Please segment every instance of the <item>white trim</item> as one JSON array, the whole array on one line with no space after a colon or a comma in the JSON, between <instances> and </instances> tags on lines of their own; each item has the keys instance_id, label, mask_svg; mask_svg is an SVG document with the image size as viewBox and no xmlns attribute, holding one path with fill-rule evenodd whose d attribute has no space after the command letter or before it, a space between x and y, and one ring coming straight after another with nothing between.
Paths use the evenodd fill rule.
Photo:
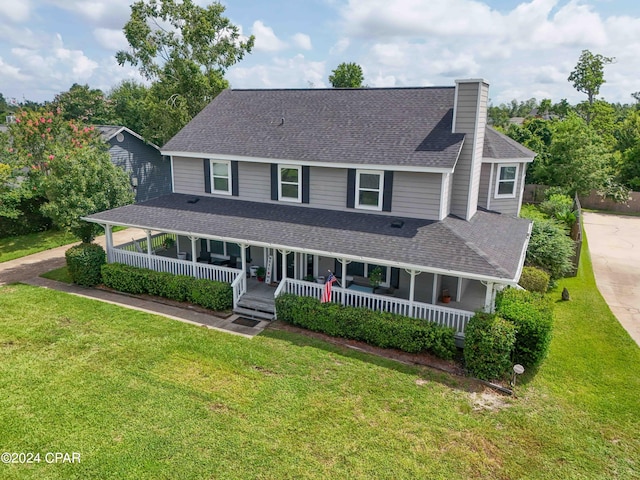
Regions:
<instances>
[{"instance_id":1,"label":"white trim","mask_svg":"<svg viewBox=\"0 0 640 480\"><path fill-rule=\"evenodd\" d=\"M175 181L174 177L175 175L175 171L173 159L173 156L169 155L170 160L171 174L171 192L175 192Z\"/></svg>"},{"instance_id":2,"label":"white trim","mask_svg":"<svg viewBox=\"0 0 640 480\"><path fill-rule=\"evenodd\" d=\"M491 202L493 185L494 177L494 165L490 165L490 176L489 183L487 191L487 210L491 210Z\"/></svg>"},{"instance_id":3,"label":"white trim","mask_svg":"<svg viewBox=\"0 0 640 480\"><path fill-rule=\"evenodd\" d=\"M177 151L163 151L162 154L171 156L202 159L203 158L215 158L223 160L258 163L264 163L271 164L275 163L282 164L287 164L299 166L308 166L328 168L353 169L361 169L369 167L373 167L379 170L431 173L453 173L456 164L450 168L440 167L407 166L403 165L361 164L320 161L313 161L289 159L268 158L212 153L200 153Z\"/></svg>"},{"instance_id":4,"label":"white trim","mask_svg":"<svg viewBox=\"0 0 640 480\"><path fill-rule=\"evenodd\" d=\"M482 163L492 164L507 163L530 163L536 158L534 157L510 158L503 158L499 159L488 157L483 157Z\"/></svg>"},{"instance_id":5,"label":"white trim","mask_svg":"<svg viewBox=\"0 0 640 480\"><path fill-rule=\"evenodd\" d=\"M320 250L300 248L287 245L264 242L260 241L219 236L169 229L159 229L156 227L149 227L142 225L133 224L81 217L82 220L94 223L145 229L186 236L195 236L202 238L260 247L286 249L290 251L304 252L322 257L337 258L342 258L347 260L405 269L414 269L418 271L443 275L448 276L461 276L471 280L492 281L498 284L516 286L517 280L498 277L494 277L466 272L437 268L421 265L389 261L368 257L352 255L346 255L338 253ZM526 244L522 254L522 263L524 263L524 256L526 253ZM518 272L518 278L522 268ZM528 239L526 243L528 246Z\"/></svg>"},{"instance_id":6,"label":"white trim","mask_svg":"<svg viewBox=\"0 0 640 480\"><path fill-rule=\"evenodd\" d=\"M232 180L231 162L227 160L221 160L214 158L209 158L210 166L210 174L211 194L232 195L232 186L233 178ZM227 167L227 190L216 190L215 187L214 164L225 164ZM218 178L224 178L223 176Z\"/></svg>"},{"instance_id":7,"label":"white trim","mask_svg":"<svg viewBox=\"0 0 640 480\"><path fill-rule=\"evenodd\" d=\"M457 81L455 82L454 99L454 103L452 123L452 133L456 133L456 126L457 116L458 106L459 90L459 86ZM459 157L459 152L458 155Z\"/></svg>"},{"instance_id":8,"label":"white trim","mask_svg":"<svg viewBox=\"0 0 640 480\"><path fill-rule=\"evenodd\" d=\"M511 285L515 286L519 280L523 269L527 251L528 246L531 235L533 224L533 220L529 226L527 238L524 243L522 251L520 255L519 266L515 276L514 281L515 285L511 283ZM495 283L500 283L499 281Z\"/></svg>"},{"instance_id":9,"label":"white trim","mask_svg":"<svg viewBox=\"0 0 640 480\"><path fill-rule=\"evenodd\" d=\"M439 214L439 220L443 220L446 216L446 208L447 200L443 194L448 177L449 174L442 174L441 179L440 203Z\"/></svg>"},{"instance_id":10,"label":"white trim","mask_svg":"<svg viewBox=\"0 0 640 480\"><path fill-rule=\"evenodd\" d=\"M298 165L284 164L278 164L278 201L300 203L302 202L302 166ZM283 196L282 189L283 185L282 176L282 169L292 169L297 171L297 198ZM284 182L284 185L296 185L292 182Z\"/></svg>"},{"instance_id":11,"label":"white trim","mask_svg":"<svg viewBox=\"0 0 640 480\"><path fill-rule=\"evenodd\" d=\"M143 142L160 151L160 147L146 140L139 134L124 126L106 125L97 125L96 127L99 131L99 127L117 127L118 129L112 135L108 136L102 136L108 141L109 141L123 131L125 131Z\"/></svg>"},{"instance_id":12,"label":"white trim","mask_svg":"<svg viewBox=\"0 0 640 480\"><path fill-rule=\"evenodd\" d=\"M494 190L494 198L498 199L515 198L517 195L517 188L519 169L519 164L499 164L496 176ZM504 168L510 168L515 167L516 168L513 181L513 189L512 193L508 194L500 194L498 193L501 180L501 170ZM511 182L511 179L506 179L501 182Z\"/></svg>"},{"instance_id":13,"label":"white trim","mask_svg":"<svg viewBox=\"0 0 640 480\"><path fill-rule=\"evenodd\" d=\"M355 200L354 207L357 209L382 211L383 205L384 181L384 171L378 170L372 170L360 169L356 171L355 194ZM361 174L376 175L379 177L378 200L378 205L375 206L371 205L360 204L360 176ZM376 190L369 188L362 188L366 191L373 192Z\"/></svg>"}]
</instances>

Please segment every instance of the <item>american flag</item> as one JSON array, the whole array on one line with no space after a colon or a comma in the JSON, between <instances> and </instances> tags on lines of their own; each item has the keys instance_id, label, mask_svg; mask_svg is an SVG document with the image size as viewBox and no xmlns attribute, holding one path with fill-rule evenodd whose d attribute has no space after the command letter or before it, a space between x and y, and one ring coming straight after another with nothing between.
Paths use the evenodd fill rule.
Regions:
<instances>
[{"instance_id":1,"label":"american flag","mask_svg":"<svg viewBox=\"0 0 640 480\"><path fill-rule=\"evenodd\" d=\"M331 294L332 284L337 280L333 273L329 272L329 274L325 282L323 291L321 297L321 303L331 302Z\"/></svg>"}]
</instances>

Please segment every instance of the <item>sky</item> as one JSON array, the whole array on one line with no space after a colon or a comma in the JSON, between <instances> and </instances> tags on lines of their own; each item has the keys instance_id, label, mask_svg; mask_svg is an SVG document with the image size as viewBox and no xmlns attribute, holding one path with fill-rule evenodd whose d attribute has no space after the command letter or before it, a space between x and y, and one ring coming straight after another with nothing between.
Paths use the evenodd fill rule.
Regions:
<instances>
[{"instance_id":1,"label":"sky","mask_svg":"<svg viewBox=\"0 0 640 480\"><path fill-rule=\"evenodd\" d=\"M453 85L456 78L484 78L490 83L490 101L496 105L516 100L551 98L555 103L564 97L574 104L587 98L566 81L584 48L616 60L605 68L605 82L599 96L611 102L633 103L630 93L640 91L640 2L633 0L535 0L528 1L484 0L222 0L228 18L246 35L256 35L254 51L225 73L233 88L330 88L328 77L341 62L355 62L363 68L366 86L371 87ZM0 0L0 91L6 99L45 101L70 88L74 82L107 91L124 79L142 79L134 67L117 65L115 52L129 47L121 30L129 17L131 0ZM211 3L205 0L193 0L201 6Z\"/></svg>"}]
</instances>

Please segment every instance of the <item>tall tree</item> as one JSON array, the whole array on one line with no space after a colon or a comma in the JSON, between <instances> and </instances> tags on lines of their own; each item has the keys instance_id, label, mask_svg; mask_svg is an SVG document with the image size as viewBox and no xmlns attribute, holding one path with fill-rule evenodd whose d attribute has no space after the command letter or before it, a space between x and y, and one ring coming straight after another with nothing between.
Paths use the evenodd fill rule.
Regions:
<instances>
[{"instance_id":1,"label":"tall tree","mask_svg":"<svg viewBox=\"0 0 640 480\"><path fill-rule=\"evenodd\" d=\"M238 28L222 15L226 8L219 3L212 3L205 8L195 5L192 0L139 0L131 5L131 17L124 27L124 32L130 46L129 51L117 51L116 58L120 65L129 64L138 67L142 75L153 82L152 91L146 101L154 103L152 111L164 111L162 131L154 131L150 139L160 144L164 143L198 113L222 90L229 86L224 77L225 70L242 59L246 53L250 53L254 43L254 36L242 39Z\"/></svg>"},{"instance_id":2,"label":"tall tree","mask_svg":"<svg viewBox=\"0 0 640 480\"><path fill-rule=\"evenodd\" d=\"M144 85L131 80L125 80L116 86L109 92L108 97L113 106L114 112L117 120L117 124L122 125L142 135L149 124L148 117L145 107L145 102L149 89Z\"/></svg>"},{"instance_id":3,"label":"tall tree","mask_svg":"<svg viewBox=\"0 0 640 480\"><path fill-rule=\"evenodd\" d=\"M578 91L587 94L589 105L593 105L595 98L599 93L600 87L605 83L604 74L604 66L615 61L615 57L606 57L600 54L594 54L588 50L583 50L575 67L569 76L568 79Z\"/></svg>"},{"instance_id":4,"label":"tall tree","mask_svg":"<svg viewBox=\"0 0 640 480\"><path fill-rule=\"evenodd\" d=\"M329 77L329 80L334 88L362 88L363 86L364 78L362 69L357 63L341 63L332 73Z\"/></svg>"},{"instance_id":5,"label":"tall tree","mask_svg":"<svg viewBox=\"0 0 640 480\"><path fill-rule=\"evenodd\" d=\"M75 120L85 123L97 125L114 123L116 119L112 103L110 101L100 89L92 89L87 85L81 85L74 83L68 91L57 94L53 101L53 107L61 109L62 115L65 120Z\"/></svg>"},{"instance_id":6,"label":"tall tree","mask_svg":"<svg viewBox=\"0 0 640 480\"><path fill-rule=\"evenodd\" d=\"M90 241L101 227L79 220L82 216L133 202L133 194L129 185L128 174L112 164L105 143L94 128L71 120L65 121L60 111L23 111L16 113L16 122L9 126L11 144L6 150L4 162L9 166L11 175L7 183L10 187L9 195L14 196L24 193L20 198L44 197L47 201L42 208L44 214L51 218L58 227L69 230L85 241Z\"/></svg>"}]
</instances>

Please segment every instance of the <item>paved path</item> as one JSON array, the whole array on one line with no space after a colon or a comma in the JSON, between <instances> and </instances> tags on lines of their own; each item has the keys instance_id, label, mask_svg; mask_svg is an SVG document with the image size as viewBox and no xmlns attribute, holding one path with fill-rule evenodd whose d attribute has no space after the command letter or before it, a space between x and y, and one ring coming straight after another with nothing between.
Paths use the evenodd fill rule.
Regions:
<instances>
[{"instance_id":1,"label":"paved path","mask_svg":"<svg viewBox=\"0 0 640 480\"><path fill-rule=\"evenodd\" d=\"M262 320L255 328L233 323L239 316L233 315L227 318L223 318L189 309L177 307L149 300L108 291L71 285L38 277L42 274L65 265L64 253L71 246L67 245L6 262L0 263L0 285L19 282L41 287L54 289L76 295L118 305L123 307L159 315L192 324L248 337L252 337L259 333L270 323ZM134 238L145 238L146 234L142 230L130 228L113 234L115 244L125 243ZM104 236L96 238L95 242L104 246L105 242Z\"/></svg>"},{"instance_id":2,"label":"paved path","mask_svg":"<svg viewBox=\"0 0 640 480\"><path fill-rule=\"evenodd\" d=\"M614 314L640 347L640 217L624 216L584 212L583 220L588 240L597 286Z\"/></svg>"}]
</instances>

